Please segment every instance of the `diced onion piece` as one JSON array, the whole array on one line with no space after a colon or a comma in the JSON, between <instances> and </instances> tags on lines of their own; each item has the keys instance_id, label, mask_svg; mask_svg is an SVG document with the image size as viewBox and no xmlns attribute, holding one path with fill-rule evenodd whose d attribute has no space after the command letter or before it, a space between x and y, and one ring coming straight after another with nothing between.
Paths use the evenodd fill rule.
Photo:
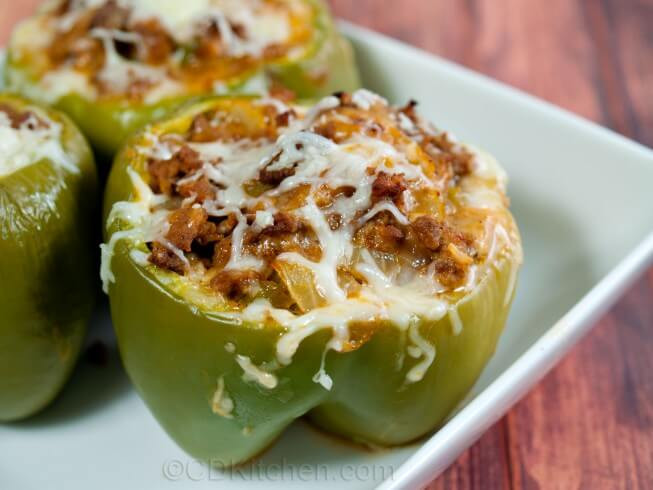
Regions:
<instances>
[{"instance_id":1,"label":"diced onion piece","mask_svg":"<svg viewBox=\"0 0 653 490\"><path fill-rule=\"evenodd\" d=\"M387 276L392 277L398 274L400 270L400 263L399 258L396 254L392 253L388 253L376 251L371 251L370 253L380 270Z\"/></svg>"},{"instance_id":2,"label":"diced onion piece","mask_svg":"<svg viewBox=\"0 0 653 490\"><path fill-rule=\"evenodd\" d=\"M325 297L317 290L314 274L310 269L302 265L281 260L276 260L272 266L278 274L288 290L291 296L303 313L327 304Z\"/></svg>"}]
</instances>

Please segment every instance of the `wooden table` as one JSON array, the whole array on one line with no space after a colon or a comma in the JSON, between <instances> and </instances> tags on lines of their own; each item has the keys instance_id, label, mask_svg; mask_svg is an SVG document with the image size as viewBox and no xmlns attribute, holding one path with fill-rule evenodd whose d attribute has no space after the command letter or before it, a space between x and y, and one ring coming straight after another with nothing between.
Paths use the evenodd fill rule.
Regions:
<instances>
[{"instance_id":1,"label":"wooden table","mask_svg":"<svg viewBox=\"0 0 653 490\"><path fill-rule=\"evenodd\" d=\"M653 146L653 0L330 0L337 15L448 58L524 90L609 127L649 146ZM651 268L565 360L437 480L428 486L432 489L610 489L653 489L653 272ZM33 10L36 0L0 0L0 43L4 43L14 22Z\"/></svg>"}]
</instances>

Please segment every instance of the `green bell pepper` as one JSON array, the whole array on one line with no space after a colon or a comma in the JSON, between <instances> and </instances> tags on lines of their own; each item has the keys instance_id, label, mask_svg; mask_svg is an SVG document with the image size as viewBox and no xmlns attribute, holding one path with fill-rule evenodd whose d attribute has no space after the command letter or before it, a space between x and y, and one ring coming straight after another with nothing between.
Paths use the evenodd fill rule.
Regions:
<instances>
[{"instance_id":1,"label":"green bell pepper","mask_svg":"<svg viewBox=\"0 0 653 490\"><path fill-rule=\"evenodd\" d=\"M147 123L165 116L185 103L198 100L211 94L190 92L171 97L167 97L152 103L137 102L116 96L92 99L74 91L54 98L41 85L42 74L37 73L28 56L24 56L17 47L16 37L21 33L15 32L8 46L5 76L6 89L49 104L68 114L86 135L95 151L99 164L109 166L113 157L126 138ZM226 94L256 93L271 83L279 83L294 92L299 99L312 99L340 90L353 90L361 86L351 47L338 31L327 6L320 0L304 0L315 10L312 44L299 59L283 58L222 81L220 92Z\"/></svg>"},{"instance_id":2,"label":"green bell pepper","mask_svg":"<svg viewBox=\"0 0 653 490\"><path fill-rule=\"evenodd\" d=\"M18 111L31 111L61 126L60 140L63 154L70 159L72 167L64 167L47 156L8 172L3 172L0 164L0 281L3 291L0 297L0 422L24 418L42 409L56 396L69 376L80 351L95 297L96 285L95 272L95 204L97 197L97 179L91 151L83 136L67 117L53 110L41 108L14 96L0 95L0 105L9 106Z\"/></svg>"},{"instance_id":3,"label":"green bell pepper","mask_svg":"<svg viewBox=\"0 0 653 490\"><path fill-rule=\"evenodd\" d=\"M495 349L512 301L516 274L521 260L519 246L502 257L472 292L454 302L453 311L434 322L416 317L408 328L384 321L358 326L361 344L341 352L327 349L331 329L320 329L302 341L289 364L279 363L275 346L288 329L279 323L254 323L189 298L183 291L170 286L176 275L135 258L149 250L129 233L135 225L115 214L107 223L105 239L111 241L112 253L103 265L113 278L108 284L111 313L124 365L138 392L164 429L187 453L221 467L244 462L265 449L298 417L307 416L310 421L330 432L364 444L387 446L407 443L438 428L470 389ZM107 217L115 203L138 201L142 192L132 180L134 171L147 182L146 162L135 149L145 142L136 134L116 158L108 183L104 212ZM423 360L406 355L406 348L417 337L433 347L434 359L421 378L409 383L406 378ZM188 108L175 118L154 126L163 132L189 126L182 122L194 108ZM323 367L334 382L330 390L317 383L314 375ZM247 369L251 366L265 366L269 372ZM509 226L515 224L506 210Z\"/></svg>"}]
</instances>

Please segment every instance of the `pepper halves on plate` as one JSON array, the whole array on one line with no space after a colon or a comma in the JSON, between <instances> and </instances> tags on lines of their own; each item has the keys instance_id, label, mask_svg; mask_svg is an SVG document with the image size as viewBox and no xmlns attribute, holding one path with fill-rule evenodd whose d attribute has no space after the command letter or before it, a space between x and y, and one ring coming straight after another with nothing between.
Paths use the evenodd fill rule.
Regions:
<instances>
[{"instance_id":1,"label":"pepper halves on plate","mask_svg":"<svg viewBox=\"0 0 653 490\"><path fill-rule=\"evenodd\" d=\"M0 283L2 287L0 298L0 422L23 418L40 410L55 397L68 377L78 356L95 296L95 204L97 197L96 172L90 149L80 132L67 117L55 111L42 108L12 96L0 95L0 246Z\"/></svg>"},{"instance_id":2,"label":"pepper halves on plate","mask_svg":"<svg viewBox=\"0 0 653 490\"><path fill-rule=\"evenodd\" d=\"M295 419L305 415L318 426L349 439L373 445L394 445L408 442L436 429L467 393L495 349L511 303L521 256L520 238L505 199L505 174L493 159L434 128L416 113L414 104L396 108L367 90L327 97L313 107L289 106L280 100L222 97L196 104L133 137L117 157L108 184L105 207L107 223L102 272L123 361L134 384L156 418L176 442L194 456L221 465L239 464L263 450Z\"/></svg>"}]
</instances>

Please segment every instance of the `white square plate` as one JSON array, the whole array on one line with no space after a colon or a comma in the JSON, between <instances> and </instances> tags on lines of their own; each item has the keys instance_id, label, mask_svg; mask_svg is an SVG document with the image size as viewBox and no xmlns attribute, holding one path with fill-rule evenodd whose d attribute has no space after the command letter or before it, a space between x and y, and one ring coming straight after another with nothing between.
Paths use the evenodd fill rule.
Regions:
<instances>
[{"instance_id":1,"label":"white square plate","mask_svg":"<svg viewBox=\"0 0 653 490\"><path fill-rule=\"evenodd\" d=\"M385 489L414 488L433 479L552 367L647 264L653 253L653 152L611 132L477 74L371 32L343 24L343 29L354 42L366 85L400 104L412 97L420 102L420 111L436 124L496 155L510 174L512 206L524 238L525 264L511 317L496 354L465 402L444 427L427 440L406 447L378 452L363 451L318 433L301 421L293 425L273 448L252 464L225 474L202 466L183 453L163 432L128 383L113 346L109 366L97 367L82 361L68 387L52 407L29 421L0 427L0 488L27 488L106 489L127 488L152 489L186 489L260 487L368 488L378 485ZM98 312L92 334L111 340L106 306Z\"/></svg>"}]
</instances>

